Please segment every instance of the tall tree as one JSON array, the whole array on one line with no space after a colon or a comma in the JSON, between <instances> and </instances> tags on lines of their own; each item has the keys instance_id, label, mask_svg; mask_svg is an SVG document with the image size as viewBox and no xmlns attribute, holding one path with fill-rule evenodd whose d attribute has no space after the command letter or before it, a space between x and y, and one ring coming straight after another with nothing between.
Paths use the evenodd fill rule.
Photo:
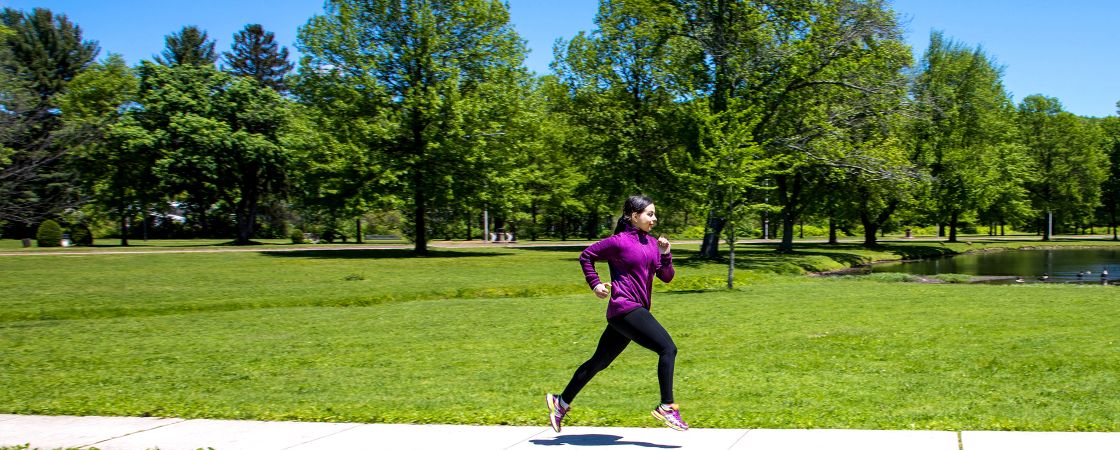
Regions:
<instances>
[{"instance_id":1,"label":"tall tree","mask_svg":"<svg viewBox=\"0 0 1120 450\"><path fill-rule=\"evenodd\" d=\"M31 225L76 204L78 200L73 188L75 175L63 163L69 148L54 141L52 135L62 124L58 111L57 97L71 80L92 63L99 50L96 41L82 40L82 30L64 15L56 15L46 9L37 8L27 13L5 7L0 14L0 24L6 31L0 35L0 108L4 113L0 120L0 150L0 183L0 219Z\"/></svg>"},{"instance_id":2,"label":"tall tree","mask_svg":"<svg viewBox=\"0 0 1120 450\"><path fill-rule=\"evenodd\" d=\"M933 183L931 209L933 218L949 227L949 241L956 241L958 225L963 216L988 208L998 196L1000 184L993 176L999 173L989 165L998 160L990 154L1015 141L1014 110L1009 96L1003 88L1001 70L981 48L974 49L945 38L940 32L934 32L911 90L919 109L910 132L915 157L930 173Z\"/></svg>"},{"instance_id":3,"label":"tall tree","mask_svg":"<svg viewBox=\"0 0 1120 450\"><path fill-rule=\"evenodd\" d=\"M1051 222L1058 226L1063 219L1067 223L1099 205L1101 183L1107 179L1109 161L1104 139L1098 127L1064 110L1057 99L1040 95L1030 95L1019 104L1018 120L1027 154L1032 159L1035 176L1026 184L1035 210L1042 214L1043 240L1051 240Z\"/></svg>"},{"instance_id":4,"label":"tall tree","mask_svg":"<svg viewBox=\"0 0 1120 450\"><path fill-rule=\"evenodd\" d=\"M215 42L209 38L206 32L193 25L189 25L165 37L165 49L154 59L157 63L167 66L175 66L179 65L214 66L219 56L215 51Z\"/></svg>"},{"instance_id":5,"label":"tall tree","mask_svg":"<svg viewBox=\"0 0 1120 450\"><path fill-rule=\"evenodd\" d=\"M501 141L503 126L518 109L510 96L491 94L516 91L528 80L522 65L525 53L524 45L509 23L509 13L504 3L496 0L376 0L370 1L332 0L327 2L325 14L313 18L300 31L300 48L305 57L300 70L336 80L336 84L375 96L381 108L363 112L360 118L369 122L381 122L387 133L370 151L384 153L388 170L400 175L402 195L409 209L416 253L427 253L429 211L452 202L452 176L465 165L487 161L479 156ZM477 166L476 176L481 182L495 175L492 168Z\"/></svg>"},{"instance_id":6,"label":"tall tree","mask_svg":"<svg viewBox=\"0 0 1120 450\"><path fill-rule=\"evenodd\" d=\"M293 66L288 60L288 50L277 43L273 32L266 32L260 24L249 24L242 30L235 34L231 52L223 53L227 67L226 71L235 75L251 77L263 85L271 88L279 92L285 92L287 88L284 77L292 70Z\"/></svg>"},{"instance_id":7,"label":"tall tree","mask_svg":"<svg viewBox=\"0 0 1120 450\"><path fill-rule=\"evenodd\" d=\"M1102 120L1101 126L1106 142L1106 149L1109 161L1109 169L1107 178L1102 184L1101 201L1104 214L1108 219L1109 226L1112 228L1113 240L1120 240L1120 232L1116 231L1120 223L1120 118L1113 116Z\"/></svg>"},{"instance_id":8,"label":"tall tree","mask_svg":"<svg viewBox=\"0 0 1120 450\"><path fill-rule=\"evenodd\" d=\"M809 203L814 181L831 167L850 157L835 150L855 148L828 145L848 130L885 112L875 108L896 108L900 98L900 70L911 62L892 13L882 1L821 0L809 1L676 0L669 2L682 18L680 34L692 40L703 55L690 59L699 62L700 85L695 94L710 97L711 114L722 114L734 99L741 99L742 108L751 111L752 119L747 121L750 138L774 164L769 176L769 195L781 208L783 235L779 250L792 250L792 228ZM708 197L712 204L701 254L712 259L718 255L718 237L725 221L719 213L740 200L726 197L726 192L711 182Z\"/></svg>"},{"instance_id":9,"label":"tall tree","mask_svg":"<svg viewBox=\"0 0 1120 450\"><path fill-rule=\"evenodd\" d=\"M285 192L290 157L282 138L290 116L289 104L276 92L262 87L254 80L244 77L234 77L209 66L182 65L170 67L144 62L139 69L141 82L138 99L142 107L131 112L133 119L147 134L141 138L159 154L156 169L170 198L183 194L195 197L194 203L208 209L220 200L232 208L237 222L236 244L248 244L253 236L259 203L268 194Z\"/></svg>"},{"instance_id":10,"label":"tall tree","mask_svg":"<svg viewBox=\"0 0 1120 450\"><path fill-rule=\"evenodd\" d=\"M73 79L59 102L65 124L65 142L74 148L70 161L82 174L83 199L107 210L109 216L119 220L121 245L128 246L129 218L137 215L158 184L152 175L153 160L137 146L129 144L128 136L134 136L135 132L124 119L126 112L135 105L138 79L119 54L111 54L104 62L96 63Z\"/></svg>"},{"instance_id":11,"label":"tall tree","mask_svg":"<svg viewBox=\"0 0 1120 450\"><path fill-rule=\"evenodd\" d=\"M679 100L690 93L675 85L672 71L675 63L686 63L674 59L674 38L669 32L676 17L665 14L667 9L663 2L645 0L607 0L601 2L595 21L597 27L592 33L580 33L569 42L559 42L554 65L559 79L570 91L568 114L573 124L582 128L589 139L569 143L579 148L571 150L583 156L579 161L586 175L579 190L586 201L588 238L597 238L602 212L613 210L615 204L634 192L652 195L666 211L682 208L693 192L686 176L673 169L688 158L688 150L696 148L693 118L687 115Z\"/></svg>"}]
</instances>

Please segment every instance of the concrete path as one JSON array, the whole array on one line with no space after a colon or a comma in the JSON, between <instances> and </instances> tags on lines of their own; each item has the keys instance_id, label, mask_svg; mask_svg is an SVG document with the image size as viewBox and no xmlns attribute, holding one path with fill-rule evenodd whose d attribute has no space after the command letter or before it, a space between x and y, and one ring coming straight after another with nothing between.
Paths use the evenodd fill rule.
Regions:
<instances>
[{"instance_id":1,"label":"concrete path","mask_svg":"<svg viewBox=\"0 0 1120 450\"><path fill-rule=\"evenodd\" d=\"M783 430L761 429L693 429L683 433L663 428L567 427L559 434L546 427L484 426L274 422L163 418L41 416L0 415L0 447L26 445L33 449L73 448L190 450L211 448L217 450L345 449L440 450L484 450L604 447L620 449L850 450L1024 450L1065 448L1084 450L1120 449L1120 433L1064 433L963 431Z\"/></svg>"}]
</instances>

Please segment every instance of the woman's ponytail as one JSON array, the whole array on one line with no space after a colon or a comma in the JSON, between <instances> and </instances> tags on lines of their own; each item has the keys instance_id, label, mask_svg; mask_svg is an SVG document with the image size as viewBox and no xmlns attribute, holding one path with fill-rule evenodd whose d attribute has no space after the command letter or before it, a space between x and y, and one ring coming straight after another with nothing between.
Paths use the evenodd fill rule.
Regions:
<instances>
[{"instance_id":1,"label":"woman's ponytail","mask_svg":"<svg viewBox=\"0 0 1120 450\"><path fill-rule=\"evenodd\" d=\"M626 225L630 224L630 218L624 215L619 218L616 224L616 226L612 234L618 234L626 229Z\"/></svg>"}]
</instances>

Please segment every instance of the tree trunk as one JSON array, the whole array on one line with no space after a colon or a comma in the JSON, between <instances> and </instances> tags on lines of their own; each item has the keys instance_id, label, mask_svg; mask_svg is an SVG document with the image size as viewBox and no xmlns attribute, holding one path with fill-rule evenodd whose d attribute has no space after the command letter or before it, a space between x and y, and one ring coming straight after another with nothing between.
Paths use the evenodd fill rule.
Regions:
<instances>
[{"instance_id":1,"label":"tree trunk","mask_svg":"<svg viewBox=\"0 0 1120 450\"><path fill-rule=\"evenodd\" d=\"M1111 219L1111 223L1113 238L1114 241L1118 240L1117 227L1117 219L1115 209L1110 213Z\"/></svg>"},{"instance_id":2,"label":"tree trunk","mask_svg":"<svg viewBox=\"0 0 1120 450\"><path fill-rule=\"evenodd\" d=\"M957 242L957 230L958 212L955 211L950 214L949 235L948 242Z\"/></svg>"},{"instance_id":3,"label":"tree trunk","mask_svg":"<svg viewBox=\"0 0 1120 450\"><path fill-rule=\"evenodd\" d=\"M586 229L586 238L589 240L598 240L598 231L599 225L598 221L600 218L596 212L590 212L587 218Z\"/></svg>"},{"instance_id":4,"label":"tree trunk","mask_svg":"<svg viewBox=\"0 0 1120 450\"><path fill-rule=\"evenodd\" d=\"M413 170L413 184L415 203L413 212L414 230L414 253L421 255L428 253L427 245L426 228L426 198L423 186L422 175L419 170Z\"/></svg>"},{"instance_id":5,"label":"tree trunk","mask_svg":"<svg viewBox=\"0 0 1120 450\"><path fill-rule=\"evenodd\" d=\"M779 202L782 207L781 211L782 229L782 239L779 245L778 251L784 253L788 253L793 251L793 240L794 226L799 215L798 209L802 185L801 176L795 173L791 175L792 180L788 179L785 175L775 177Z\"/></svg>"},{"instance_id":6,"label":"tree trunk","mask_svg":"<svg viewBox=\"0 0 1120 450\"><path fill-rule=\"evenodd\" d=\"M796 217L791 210L790 212L784 212L783 215L782 231L783 235L781 244L779 246L779 251L785 253L793 252L793 236Z\"/></svg>"},{"instance_id":7,"label":"tree trunk","mask_svg":"<svg viewBox=\"0 0 1120 450\"><path fill-rule=\"evenodd\" d=\"M125 213L123 207L121 211L120 222L120 230L121 234L120 245L125 247L129 246L128 233L128 218Z\"/></svg>"},{"instance_id":8,"label":"tree trunk","mask_svg":"<svg viewBox=\"0 0 1120 450\"><path fill-rule=\"evenodd\" d=\"M833 245L837 245L838 243L837 230L837 226L834 217L830 216L829 219L829 238L828 244Z\"/></svg>"},{"instance_id":9,"label":"tree trunk","mask_svg":"<svg viewBox=\"0 0 1120 450\"><path fill-rule=\"evenodd\" d=\"M1042 241L1051 241L1051 236L1052 212L1047 212L1047 215L1043 217L1041 229L1042 231Z\"/></svg>"},{"instance_id":10,"label":"tree trunk","mask_svg":"<svg viewBox=\"0 0 1120 450\"><path fill-rule=\"evenodd\" d=\"M701 248L700 254L701 258L711 260L719 259L719 240L725 225L726 220L718 216L715 211L710 211L706 231Z\"/></svg>"},{"instance_id":11,"label":"tree trunk","mask_svg":"<svg viewBox=\"0 0 1120 450\"><path fill-rule=\"evenodd\" d=\"M876 235L878 228L875 224L865 222L864 228L865 230L864 234L865 239L863 245L866 247L873 247L877 245L877 239Z\"/></svg>"},{"instance_id":12,"label":"tree trunk","mask_svg":"<svg viewBox=\"0 0 1120 450\"><path fill-rule=\"evenodd\" d=\"M120 233L121 231L120 245L125 247L129 246L128 235L128 226L127 207L124 200L123 192L118 197L119 202L118 207L118 211L120 222ZM120 190L123 191L123 188Z\"/></svg>"},{"instance_id":13,"label":"tree trunk","mask_svg":"<svg viewBox=\"0 0 1120 450\"><path fill-rule=\"evenodd\" d=\"M257 209L257 201L256 196L252 190L249 190L245 197L237 202L237 209L236 216L237 236L235 244L240 245L247 245L251 243L254 228Z\"/></svg>"},{"instance_id":14,"label":"tree trunk","mask_svg":"<svg viewBox=\"0 0 1120 450\"><path fill-rule=\"evenodd\" d=\"M878 229L878 224L870 216L870 212L867 207L866 202L862 202L859 213L861 222L864 228L864 241L863 245L866 247L873 247L877 245L877 238L876 233Z\"/></svg>"}]
</instances>

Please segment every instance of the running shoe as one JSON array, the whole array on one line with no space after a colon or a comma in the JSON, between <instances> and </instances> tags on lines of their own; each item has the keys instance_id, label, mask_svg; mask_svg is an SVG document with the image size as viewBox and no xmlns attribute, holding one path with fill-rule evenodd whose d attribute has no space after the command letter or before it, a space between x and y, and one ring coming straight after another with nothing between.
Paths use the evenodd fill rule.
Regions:
<instances>
[{"instance_id":1,"label":"running shoe","mask_svg":"<svg viewBox=\"0 0 1120 450\"><path fill-rule=\"evenodd\" d=\"M667 426L678 431L687 431L690 426L681 419L678 405L674 403L669 405L660 405L651 412L654 417L661 421Z\"/></svg>"},{"instance_id":2,"label":"running shoe","mask_svg":"<svg viewBox=\"0 0 1120 450\"><path fill-rule=\"evenodd\" d=\"M566 408L561 406L559 397L549 393L546 396L546 401L549 411L549 416L550 424L554 431L558 433L561 431L561 424L565 416L571 409L570 405Z\"/></svg>"}]
</instances>

